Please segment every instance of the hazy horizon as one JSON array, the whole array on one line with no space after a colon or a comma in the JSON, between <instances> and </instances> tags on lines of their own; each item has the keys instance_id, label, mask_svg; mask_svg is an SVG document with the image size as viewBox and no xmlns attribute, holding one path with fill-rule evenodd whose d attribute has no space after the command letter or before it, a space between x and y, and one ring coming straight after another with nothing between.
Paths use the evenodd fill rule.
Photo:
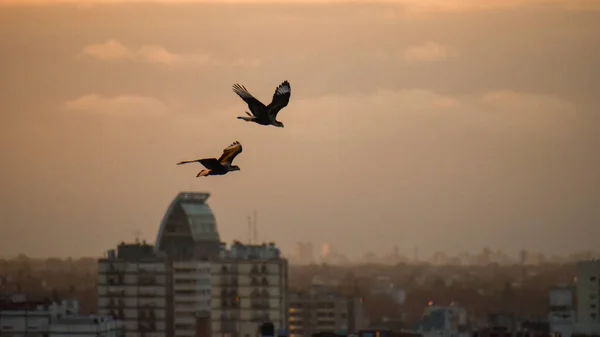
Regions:
<instances>
[{"instance_id":1,"label":"hazy horizon","mask_svg":"<svg viewBox=\"0 0 600 337\"><path fill-rule=\"evenodd\" d=\"M552 255L596 248L600 229L600 100L600 1L493 0L483 5L472 0L427 1L403 0L372 3L316 3L268 4L262 1L221 4L162 0L152 4L128 0L93 5L83 0L0 0L0 98L3 103L0 126L3 167L0 195L0 256L99 256L122 241L132 241L139 230L141 239L154 242L160 221L170 202L182 190L208 192L222 241L247 240L247 216L258 210L259 241L274 241L289 253L297 241L327 242L353 259L370 250L380 255L398 245L400 253L409 257L417 244L423 257L437 250L453 254L490 247L513 255L523 248ZM233 83L240 83L265 104L269 102L277 85L290 80L292 91L290 103L278 116L286 128L262 127L235 119L249 109L230 89ZM242 170L219 177L194 178L201 165L176 166L177 161L216 156L235 139L241 142L245 150L234 161Z\"/></svg>"}]
</instances>

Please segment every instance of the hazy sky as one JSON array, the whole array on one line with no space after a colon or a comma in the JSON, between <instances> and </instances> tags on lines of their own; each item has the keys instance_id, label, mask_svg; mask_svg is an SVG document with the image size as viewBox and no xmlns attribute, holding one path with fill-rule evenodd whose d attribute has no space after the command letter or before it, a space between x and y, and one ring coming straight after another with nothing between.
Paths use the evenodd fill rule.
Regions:
<instances>
[{"instance_id":1,"label":"hazy sky","mask_svg":"<svg viewBox=\"0 0 600 337\"><path fill-rule=\"evenodd\" d=\"M0 255L63 256L99 255L122 240L132 240L136 231L153 242L161 219L170 202L180 190L207 191L224 240L247 239L247 216L257 208L260 239L275 241L289 252L298 240L326 243L355 257L369 250L384 254L397 244L401 253L410 254L416 244L424 255L440 249L452 253L489 246L514 253L522 247L554 254L598 247L600 221L600 1L538 1L412 0L345 4L316 1L276 4L244 1L240 4L215 4L197 1L97 1L96 6L87 1L0 0L0 145L3 169L0 178ZM286 128L262 127L235 119L249 109L230 89L238 81L267 104L281 81L289 79L292 89L291 103L278 116ZM235 160L242 170L222 177L194 178L201 165L176 166L177 161L216 156L235 139L242 143L245 151Z\"/></svg>"}]
</instances>

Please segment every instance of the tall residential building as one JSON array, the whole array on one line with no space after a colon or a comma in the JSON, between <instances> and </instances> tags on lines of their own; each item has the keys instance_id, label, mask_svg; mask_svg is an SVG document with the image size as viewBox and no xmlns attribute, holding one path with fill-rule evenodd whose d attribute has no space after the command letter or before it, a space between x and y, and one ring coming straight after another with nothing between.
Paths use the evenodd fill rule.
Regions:
<instances>
[{"instance_id":1,"label":"tall residential building","mask_svg":"<svg viewBox=\"0 0 600 337\"><path fill-rule=\"evenodd\" d=\"M220 239L214 215L210 208L205 201L210 197L210 193L182 192L177 195L168 208L161 222L156 241L156 245L157 249L166 254L170 258L175 261L207 260L218 257L220 249Z\"/></svg>"},{"instance_id":2,"label":"tall residential building","mask_svg":"<svg viewBox=\"0 0 600 337\"><path fill-rule=\"evenodd\" d=\"M256 335L261 324L269 321L273 323L276 329L287 329L288 315L287 311L288 267L288 261L281 257L281 252L274 244L250 245L245 245L235 241L229 250L223 243L218 260L212 261L212 329L214 337L248 337Z\"/></svg>"},{"instance_id":3,"label":"tall residential building","mask_svg":"<svg viewBox=\"0 0 600 337\"><path fill-rule=\"evenodd\" d=\"M290 337L309 337L318 332L338 332L351 333L367 328L367 321L363 309L361 298L348 298L334 291L331 287L324 285L313 285L306 291L289 293L289 327Z\"/></svg>"},{"instance_id":4,"label":"tall residential building","mask_svg":"<svg viewBox=\"0 0 600 337\"><path fill-rule=\"evenodd\" d=\"M127 244L121 243L116 250L109 250L106 258L98 259L98 306L100 315L111 315L123 322L124 337L174 337L173 328L173 302L172 271L171 264L164 254L157 253L152 245L144 243Z\"/></svg>"},{"instance_id":5,"label":"tall residential building","mask_svg":"<svg viewBox=\"0 0 600 337\"><path fill-rule=\"evenodd\" d=\"M173 264L174 318L175 337L192 337L198 335L210 335L211 325L211 273L209 260L218 258L221 245L214 215L206 202L210 195L209 193L183 192L178 194L169 206L161 222L156 242L157 249L169 257Z\"/></svg>"},{"instance_id":6,"label":"tall residential building","mask_svg":"<svg viewBox=\"0 0 600 337\"><path fill-rule=\"evenodd\" d=\"M200 329L201 335L210 335L210 325L206 326L210 321L211 305L211 284L210 263L202 261L173 261L173 283L174 321L175 337L196 337L199 327L204 324L205 326Z\"/></svg>"},{"instance_id":7,"label":"tall residential building","mask_svg":"<svg viewBox=\"0 0 600 337\"><path fill-rule=\"evenodd\" d=\"M600 333L600 260L591 260L589 261L581 261L577 263L576 270L577 314L578 330L584 333Z\"/></svg>"}]
</instances>

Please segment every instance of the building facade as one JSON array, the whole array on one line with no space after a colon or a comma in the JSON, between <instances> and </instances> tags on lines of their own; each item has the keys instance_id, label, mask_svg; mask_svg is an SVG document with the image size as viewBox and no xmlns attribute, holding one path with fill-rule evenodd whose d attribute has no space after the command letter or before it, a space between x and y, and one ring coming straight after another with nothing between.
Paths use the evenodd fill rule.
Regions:
<instances>
[{"instance_id":1,"label":"building facade","mask_svg":"<svg viewBox=\"0 0 600 337\"><path fill-rule=\"evenodd\" d=\"M94 336L109 337L122 337L122 326L120 322L109 316L84 316L78 315L78 305L77 301L57 303L47 301L39 302L33 302L24 299L17 301L10 301L0 304L0 336L13 337L90 337Z\"/></svg>"},{"instance_id":2,"label":"building facade","mask_svg":"<svg viewBox=\"0 0 600 337\"><path fill-rule=\"evenodd\" d=\"M124 337L174 337L173 320L173 282L171 262L162 254L157 253L152 245L143 243L127 244L122 243L116 250L109 250L107 258L99 259L98 264L98 306L100 315L110 315L123 322Z\"/></svg>"},{"instance_id":3,"label":"building facade","mask_svg":"<svg viewBox=\"0 0 600 337\"><path fill-rule=\"evenodd\" d=\"M51 337L123 337L123 326L121 321L116 320L112 317L108 316L104 317L100 316L74 316L60 319L50 325L48 336Z\"/></svg>"},{"instance_id":4,"label":"building facade","mask_svg":"<svg viewBox=\"0 0 600 337\"><path fill-rule=\"evenodd\" d=\"M195 337L198 332L198 324L203 320L210 321L211 307L211 276L210 263L203 261L173 261L173 283L174 321L175 337ZM210 327L206 327L200 328L200 333L208 333L210 336Z\"/></svg>"},{"instance_id":5,"label":"building facade","mask_svg":"<svg viewBox=\"0 0 600 337\"><path fill-rule=\"evenodd\" d=\"M236 241L229 250L223 243L220 253L219 258L211 263L212 279L212 333L214 337L250 337L256 335L261 324L265 322L272 322L276 329L287 329L288 315L287 311L288 261L281 257L280 251L274 244L252 245L244 245Z\"/></svg>"},{"instance_id":6,"label":"building facade","mask_svg":"<svg viewBox=\"0 0 600 337\"><path fill-rule=\"evenodd\" d=\"M202 260L206 261L218 257L220 250L220 239L214 214L205 201L210 197L210 193L185 192L181 192L175 198L169 206L161 222L158 233L155 245L159 251L163 252L171 259L175 261L191 261Z\"/></svg>"},{"instance_id":7,"label":"building facade","mask_svg":"<svg viewBox=\"0 0 600 337\"><path fill-rule=\"evenodd\" d=\"M590 260L577 262L576 269L577 328L581 333L590 334L600 334L600 260Z\"/></svg>"},{"instance_id":8,"label":"building facade","mask_svg":"<svg viewBox=\"0 0 600 337\"><path fill-rule=\"evenodd\" d=\"M17 301L10 300L0 304L0 336L7 336L15 337L26 336L38 336L42 337L48 333L51 323L63 317L78 314L78 305L77 301L56 303L49 301L28 301L23 296Z\"/></svg>"},{"instance_id":9,"label":"building facade","mask_svg":"<svg viewBox=\"0 0 600 337\"><path fill-rule=\"evenodd\" d=\"M573 298L573 288L568 285L563 285L551 289L549 295L550 308L548 318L550 333L555 337L571 337L574 331L576 320L576 315Z\"/></svg>"},{"instance_id":10,"label":"building facade","mask_svg":"<svg viewBox=\"0 0 600 337\"><path fill-rule=\"evenodd\" d=\"M306 291L289 293L289 327L290 337L309 337L316 333L323 332L336 332L351 333L356 332L367 327L367 321L364 314L362 302L360 298L351 298L345 297L334 291L329 287L325 285L313 285Z\"/></svg>"}]
</instances>

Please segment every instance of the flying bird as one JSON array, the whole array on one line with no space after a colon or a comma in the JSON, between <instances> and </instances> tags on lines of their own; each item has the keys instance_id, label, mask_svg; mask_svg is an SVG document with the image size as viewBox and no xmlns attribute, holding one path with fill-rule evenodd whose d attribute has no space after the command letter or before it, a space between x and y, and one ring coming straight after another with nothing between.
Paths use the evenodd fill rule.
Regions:
<instances>
[{"instance_id":1,"label":"flying bird","mask_svg":"<svg viewBox=\"0 0 600 337\"><path fill-rule=\"evenodd\" d=\"M269 105L266 106L252 95L243 85L235 84L233 86L233 91L247 103L251 113L246 111L247 116L241 116L236 118L251 122L266 126L271 125L284 128L284 123L276 120L277 115L279 111L288 105L291 94L291 88L289 82L286 80L276 88L272 101Z\"/></svg>"},{"instance_id":2,"label":"flying bird","mask_svg":"<svg viewBox=\"0 0 600 337\"><path fill-rule=\"evenodd\" d=\"M238 154L239 155L242 151L242 146L237 140L229 146L223 150L223 153L218 159L214 158L209 158L186 161L180 162L176 164L179 165L197 162L201 164L206 168L199 172L196 177L206 176L213 175L223 175L231 171L238 171L241 169L236 165L232 165L232 162Z\"/></svg>"}]
</instances>

